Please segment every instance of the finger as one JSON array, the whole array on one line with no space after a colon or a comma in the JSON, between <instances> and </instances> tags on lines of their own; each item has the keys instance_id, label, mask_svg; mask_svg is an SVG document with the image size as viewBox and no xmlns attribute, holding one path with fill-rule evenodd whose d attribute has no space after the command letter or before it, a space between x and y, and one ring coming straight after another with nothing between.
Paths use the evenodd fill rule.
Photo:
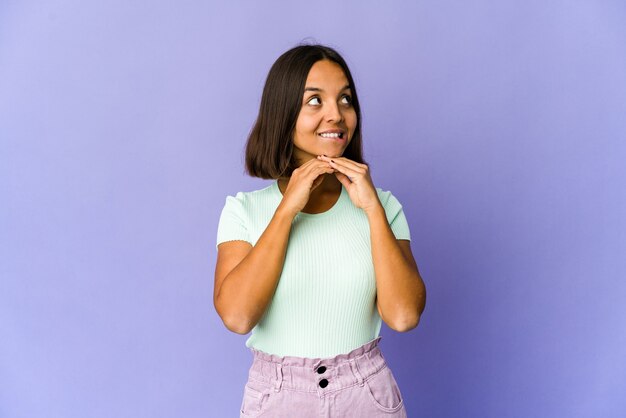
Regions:
<instances>
[{"instance_id":1,"label":"finger","mask_svg":"<svg viewBox=\"0 0 626 418\"><path fill-rule=\"evenodd\" d=\"M365 164L358 163L345 157L332 157L334 158L327 157L322 155L318 157L319 159L330 162L331 160L337 163L342 164L345 166L351 167L353 169L357 171L362 170L367 170L368 166Z\"/></svg>"},{"instance_id":2,"label":"finger","mask_svg":"<svg viewBox=\"0 0 626 418\"><path fill-rule=\"evenodd\" d=\"M315 162L316 162L315 159L312 159L304 163L298 167L301 171L306 171L310 169L312 167L316 165Z\"/></svg>"},{"instance_id":3,"label":"finger","mask_svg":"<svg viewBox=\"0 0 626 418\"><path fill-rule=\"evenodd\" d=\"M336 172L334 173L337 179L347 188L349 187L351 183L351 179L345 175L339 172Z\"/></svg>"},{"instance_id":4,"label":"finger","mask_svg":"<svg viewBox=\"0 0 626 418\"><path fill-rule=\"evenodd\" d=\"M310 176L314 178L314 179L325 174L331 174L336 171L335 169L326 164L326 165L313 168L308 174Z\"/></svg>"},{"instance_id":5,"label":"finger","mask_svg":"<svg viewBox=\"0 0 626 418\"><path fill-rule=\"evenodd\" d=\"M354 169L343 164L345 164L345 163L337 161L330 161L331 166L335 168L340 172L351 178L351 179L355 177L361 176L364 174L364 170L361 169L357 170Z\"/></svg>"},{"instance_id":6,"label":"finger","mask_svg":"<svg viewBox=\"0 0 626 418\"><path fill-rule=\"evenodd\" d=\"M329 166L326 162L317 160L316 159L312 159L298 168L302 169L301 170L303 175L305 176L309 175L315 170L320 167L327 167Z\"/></svg>"}]
</instances>

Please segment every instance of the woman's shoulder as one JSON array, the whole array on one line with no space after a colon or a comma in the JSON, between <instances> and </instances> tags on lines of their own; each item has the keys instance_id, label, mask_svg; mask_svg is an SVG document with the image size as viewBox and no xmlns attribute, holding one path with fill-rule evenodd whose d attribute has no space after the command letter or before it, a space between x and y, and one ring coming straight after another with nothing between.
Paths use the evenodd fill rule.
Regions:
<instances>
[{"instance_id":1,"label":"woman's shoulder","mask_svg":"<svg viewBox=\"0 0 626 418\"><path fill-rule=\"evenodd\" d=\"M397 204L401 204L400 203L394 194L389 190L384 190L384 189L380 187L376 187L376 189L379 199L383 205L385 207L386 207L391 204L393 205Z\"/></svg>"},{"instance_id":2,"label":"woman's shoulder","mask_svg":"<svg viewBox=\"0 0 626 418\"><path fill-rule=\"evenodd\" d=\"M229 201L230 200L237 201L241 204L249 204L257 202L261 202L266 201L271 199L275 193L274 189L276 184L271 183L270 184L260 188L252 190L243 191L235 192L226 196L226 200Z\"/></svg>"}]
</instances>

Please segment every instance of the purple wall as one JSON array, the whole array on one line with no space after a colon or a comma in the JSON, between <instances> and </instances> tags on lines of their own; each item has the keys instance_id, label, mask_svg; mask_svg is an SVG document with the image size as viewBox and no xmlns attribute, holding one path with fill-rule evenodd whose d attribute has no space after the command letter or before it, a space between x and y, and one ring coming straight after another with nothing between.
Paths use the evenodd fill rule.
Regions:
<instances>
[{"instance_id":1,"label":"purple wall","mask_svg":"<svg viewBox=\"0 0 626 418\"><path fill-rule=\"evenodd\" d=\"M258 109L263 83L272 62L285 50L308 38L332 45L342 52L353 70L363 108L365 152L376 186L393 191L403 204L412 230L414 254L428 289L427 307L417 330L401 335L383 327L381 347L396 375L411 417L626 417L626 190L626 7L623 1L407 2L319 1L304 8L288 2L229 2L219 6L201 2L51 1L45 3L4 1L0 7L0 416L10 418L237 417L251 356L244 345L245 337L227 332L214 310L212 300L216 226L226 195L269 184L243 175L242 150Z\"/></svg>"}]
</instances>

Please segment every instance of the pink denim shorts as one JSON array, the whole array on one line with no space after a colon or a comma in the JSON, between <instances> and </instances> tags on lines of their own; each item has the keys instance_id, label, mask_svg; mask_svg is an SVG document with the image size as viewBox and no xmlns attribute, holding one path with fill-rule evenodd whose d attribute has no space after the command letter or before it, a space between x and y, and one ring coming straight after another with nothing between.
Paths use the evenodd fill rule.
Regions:
<instances>
[{"instance_id":1,"label":"pink denim shorts","mask_svg":"<svg viewBox=\"0 0 626 418\"><path fill-rule=\"evenodd\" d=\"M299 417L334 418L403 417L407 416L402 396L396 381L378 346L381 336L347 353L324 359L273 355L251 348L254 358L245 387L241 406L240 417L255 417L288 418Z\"/></svg>"}]
</instances>

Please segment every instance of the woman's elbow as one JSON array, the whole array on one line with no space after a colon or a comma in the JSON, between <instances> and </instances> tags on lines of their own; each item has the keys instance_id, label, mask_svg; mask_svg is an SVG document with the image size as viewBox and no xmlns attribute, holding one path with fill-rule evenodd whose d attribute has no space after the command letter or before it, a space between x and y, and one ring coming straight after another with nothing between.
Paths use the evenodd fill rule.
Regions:
<instances>
[{"instance_id":1,"label":"woman's elbow","mask_svg":"<svg viewBox=\"0 0 626 418\"><path fill-rule=\"evenodd\" d=\"M248 334L251 331L252 327L245 323L239 322L224 322L225 325L228 330L235 333L242 335Z\"/></svg>"},{"instance_id":2,"label":"woman's elbow","mask_svg":"<svg viewBox=\"0 0 626 418\"><path fill-rule=\"evenodd\" d=\"M227 329L232 332L243 335L247 334L251 331L253 327L251 324L251 322L243 318L230 316L231 317L221 317L222 321Z\"/></svg>"},{"instance_id":3,"label":"woman's elbow","mask_svg":"<svg viewBox=\"0 0 626 418\"><path fill-rule=\"evenodd\" d=\"M419 314L415 316L407 316L397 319L391 323L388 323L389 327L395 331L404 333L409 331L417 327L419 323L420 318Z\"/></svg>"},{"instance_id":4,"label":"woman's elbow","mask_svg":"<svg viewBox=\"0 0 626 418\"><path fill-rule=\"evenodd\" d=\"M230 331L239 334L244 335L249 333L254 325L247 317L231 310L225 309L224 304L218 298L214 298L214 307L225 327Z\"/></svg>"}]
</instances>

